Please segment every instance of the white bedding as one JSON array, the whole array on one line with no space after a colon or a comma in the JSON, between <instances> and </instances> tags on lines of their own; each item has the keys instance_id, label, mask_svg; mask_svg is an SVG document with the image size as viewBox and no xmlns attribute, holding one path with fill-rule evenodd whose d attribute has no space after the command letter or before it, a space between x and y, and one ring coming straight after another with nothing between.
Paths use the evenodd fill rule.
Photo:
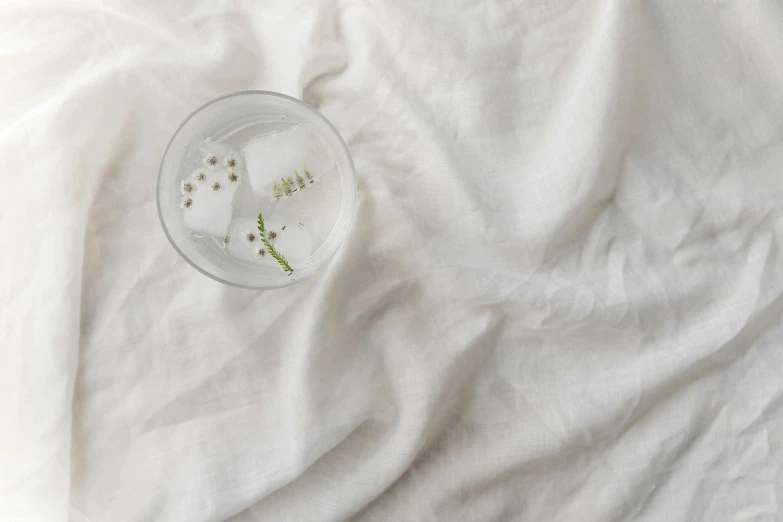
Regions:
<instances>
[{"instance_id":1,"label":"white bedding","mask_svg":"<svg viewBox=\"0 0 783 522\"><path fill-rule=\"evenodd\" d=\"M75 2L19 0L0 4L0 242L0 520L17 522L234 521L783 521L783 5L779 0L416 0L216 2ZM154 201L157 168L166 142L187 113L219 94L245 89L277 90L306 100L336 124L353 154L359 180L356 226L336 258L319 275L285 290L258 293L222 286L185 265L160 229Z\"/></svg>"}]
</instances>

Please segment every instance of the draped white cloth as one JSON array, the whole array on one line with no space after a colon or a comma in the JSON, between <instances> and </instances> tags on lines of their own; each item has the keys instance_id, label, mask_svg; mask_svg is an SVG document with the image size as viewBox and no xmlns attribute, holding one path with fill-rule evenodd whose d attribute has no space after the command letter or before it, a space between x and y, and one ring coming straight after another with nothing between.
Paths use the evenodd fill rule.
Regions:
<instances>
[{"instance_id":1,"label":"draped white cloth","mask_svg":"<svg viewBox=\"0 0 783 522\"><path fill-rule=\"evenodd\" d=\"M783 519L783 6L779 0L317 0L158 2L19 1L0 4L0 242L0 520L18 522L237 521L771 521ZM226 287L199 274L178 257L159 226L155 205L156 170L168 139L189 111L219 95L245 89L275 90L304 99L335 123L353 154L359 180L356 224L340 252L320 274L291 288L261 293Z\"/></svg>"}]
</instances>

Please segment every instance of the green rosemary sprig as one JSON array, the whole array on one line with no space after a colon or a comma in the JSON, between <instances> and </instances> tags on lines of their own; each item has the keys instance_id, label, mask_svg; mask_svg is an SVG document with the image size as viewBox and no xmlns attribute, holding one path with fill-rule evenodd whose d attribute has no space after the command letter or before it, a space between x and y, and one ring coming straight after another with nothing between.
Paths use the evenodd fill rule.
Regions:
<instances>
[{"instance_id":1,"label":"green rosemary sprig","mask_svg":"<svg viewBox=\"0 0 783 522\"><path fill-rule=\"evenodd\" d=\"M266 230L262 215L262 213L259 213L257 222L258 224L258 229L260 233L261 240L268 249L270 254L278 263L285 272L290 275L294 272L293 268L288 263L284 256L277 252L268 239Z\"/></svg>"}]
</instances>

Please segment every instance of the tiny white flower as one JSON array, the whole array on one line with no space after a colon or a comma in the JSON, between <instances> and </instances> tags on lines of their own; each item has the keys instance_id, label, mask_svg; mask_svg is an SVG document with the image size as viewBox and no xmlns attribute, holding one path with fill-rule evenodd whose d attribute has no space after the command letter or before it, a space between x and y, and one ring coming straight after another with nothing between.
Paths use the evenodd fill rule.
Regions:
<instances>
[{"instance_id":1,"label":"tiny white flower","mask_svg":"<svg viewBox=\"0 0 783 522\"><path fill-rule=\"evenodd\" d=\"M219 182L215 181L211 186L211 189L214 191L219 191L222 187L222 186Z\"/></svg>"},{"instance_id":2,"label":"tiny white flower","mask_svg":"<svg viewBox=\"0 0 783 522\"><path fill-rule=\"evenodd\" d=\"M195 181L202 183L207 181L208 179L206 172L200 169L197 169L197 170L193 172L192 176Z\"/></svg>"},{"instance_id":3,"label":"tiny white flower","mask_svg":"<svg viewBox=\"0 0 783 522\"><path fill-rule=\"evenodd\" d=\"M226 178L227 182L232 183L238 183L240 179L239 175L237 172L233 171L229 171L227 174Z\"/></svg>"},{"instance_id":4,"label":"tiny white flower","mask_svg":"<svg viewBox=\"0 0 783 522\"><path fill-rule=\"evenodd\" d=\"M264 258L266 256L266 252L267 253L265 248L261 247L256 250L256 256L260 258Z\"/></svg>"},{"instance_id":5,"label":"tiny white flower","mask_svg":"<svg viewBox=\"0 0 783 522\"><path fill-rule=\"evenodd\" d=\"M196 189L196 185L192 182L188 180L182 180L180 187L181 192L184 196L185 195L193 193Z\"/></svg>"},{"instance_id":6,"label":"tiny white flower","mask_svg":"<svg viewBox=\"0 0 783 522\"><path fill-rule=\"evenodd\" d=\"M247 231L244 236L245 241L249 243L253 243L256 239L257 236L256 236L255 232L251 231Z\"/></svg>"},{"instance_id":7,"label":"tiny white flower","mask_svg":"<svg viewBox=\"0 0 783 522\"><path fill-rule=\"evenodd\" d=\"M181 202L180 203L180 207L186 210L188 210L192 207L193 203L193 202L192 198L186 196L186 197L182 198Z\"/></svg>"},{"instance_id":8,"label":"tiny white flower","mask_svg":"<svg viewBox=\"0 0 783 522\"><path fill-rule=\"evenodd\" d=\"M223 164L226 168L233 169L237 167L239 163L238 157L231 155L224 157Z\"/></svg>"},{"instance_id":9,"label":"tiny white flower","mask_svg":"<svg viewBox=\"0 0 783 522\"><path fill-rule=\"evenodd\" d=\"M216 167L220 162L219 157L213 153L209 153L204 156L203 161L204 165L210 168Z\"/></svg>"}]
</instances>

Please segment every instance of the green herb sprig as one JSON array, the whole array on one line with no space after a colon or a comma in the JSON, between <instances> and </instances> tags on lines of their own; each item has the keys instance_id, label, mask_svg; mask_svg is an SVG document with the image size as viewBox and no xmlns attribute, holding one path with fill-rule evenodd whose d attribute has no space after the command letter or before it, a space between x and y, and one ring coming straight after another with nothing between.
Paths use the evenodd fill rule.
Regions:
<instances>
[{"instance_id":1,"label":"green herb sprig","mask_svg":"<svg viewBox=\"0 0 783 522\"><path fill-rule=\"evenodd\" d=\"M296 182L299 187L300 191L306 188L305 179L300 176L298 172L295 172L296 178Z\"/></svg>"},{"instance_id":2,"label":"green herb sprig","mask_svg":"<svg viewBox=\"0 0 783 522\"><path fill-rule=\"evenodd\" d=\"M292 267L288 263L284 256L277 252L276 250L269 240L267 236L266 228L263 220L262 213L259 213L257 222L258 224L258 229L260 233L261 240L268 250L270 254L278 263L285 272L290 276L294 271Z\"/></svg>"}]
</instances>

